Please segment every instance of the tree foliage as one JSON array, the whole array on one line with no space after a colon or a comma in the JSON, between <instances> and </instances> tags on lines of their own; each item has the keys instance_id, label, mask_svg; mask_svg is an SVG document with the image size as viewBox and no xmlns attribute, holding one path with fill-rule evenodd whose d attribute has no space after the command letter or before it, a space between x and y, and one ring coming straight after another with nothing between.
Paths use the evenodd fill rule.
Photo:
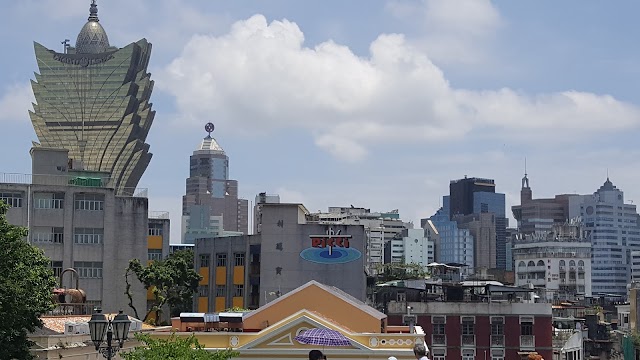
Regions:
<instances>
[{"instance_id":1,"label":"tree foliage","mask_svg":"<svg viewBox=\"0 0 640 360\"><path fill-rule=\"evenodd\" d=\"M167 339L153 339L150 335L142 333L138 333L134 336L145 345L137 348L131 351L120 354L126 360L159 360L170 359L193 360L226 360L238 356L238 352L228 349L213 352L205 350L193 334L188 337L179 337L174 333Z\"/></svg>"},{"instance_id":2,"label":"tree foliage","mask_svg":"<svg viewBox=\"0 0 640 360\"><path fill-rule=\"evenodd\" d=\"M55 286L56 282L50 267L50 260L44 254L42 250L31 245L24 240L28 233L27 229L9 224L5 216L8 206L0 200L0 338L0 359L33 359L28 350L32 344L27 338L28 334L43 326L39 316L54 308L52 290Z\"/></svg>"},{"instance_id":3,"label":"tree foliage","mask_svg":"<svg viewBox=\"0 0 640 360\"><path fill-rule=\"evenodd\" d=\"M388 263L384 264L378 264L376 268L377 272L377 282L386 282L396 280L423 279L428 276L428 272L426 272L423 266L419 264L413 263L406 264L402 263Z\"/></svg>"},{"instance_id":4,"label":"tree foliage","mask_svg":"<svg viewBox=\"0 0 640 360\"><path fill-rule=\"evenodd\" d=\"M170 309L192 307L193 295L197 290L201 277L194 269L194 253L190 250L184 250L173 253L165 259L150 262L147 266L143 266L138 259L131 260L125 274L126 288L126 294L130 300L129 305L134 311L136 318L140 318L137 310L133 304L133 297L130 290L131 286L129 276L133 273L147 290L152 288L153 298L153 305L144 316L143 321L147 321L152 313L155 313L155 318L158 323L161 318L163 305L168 305Z\"/></svg>"}]
</instances>

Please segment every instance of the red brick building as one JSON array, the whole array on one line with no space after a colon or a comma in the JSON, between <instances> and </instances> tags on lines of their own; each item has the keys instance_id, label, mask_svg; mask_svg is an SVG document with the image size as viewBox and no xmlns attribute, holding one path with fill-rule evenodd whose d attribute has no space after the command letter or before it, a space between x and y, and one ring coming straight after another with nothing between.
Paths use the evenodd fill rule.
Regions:
<instances>
[{"instance_id":1,"label":"red brick building","mask_svg":"<svg viewBox=\"0 0 640 360\"><path fill-rule=\"evenodd\" d=\"M552 333L552 310L550 304L500 301L482 302L401 302L391 301L388 305L388 325L400 325L407 321L407 307L411 307L410 312L417 325L422 327L426 335L426 341L430 349L430 359L435 360L455 359L468 360L514 360L525 358L531 352L537 352L546 360L553 360Z\"/></svg>"}]
</instances>

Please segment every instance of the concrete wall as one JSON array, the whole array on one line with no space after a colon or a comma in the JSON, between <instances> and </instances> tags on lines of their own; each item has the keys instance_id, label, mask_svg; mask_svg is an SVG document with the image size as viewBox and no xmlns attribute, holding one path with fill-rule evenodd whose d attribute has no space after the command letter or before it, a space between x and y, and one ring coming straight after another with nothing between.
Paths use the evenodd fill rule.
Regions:
<instances>
[{"instance_id":1,"label":"concrete wall","mask_svg":"<svg viewBox=\"0 0 640 360\"><path fill-rule=\"evenodd\" d=\"M113 189L93 187L42 185L0 184L0 192L11 191L21 191L23 195L22 207L8 209L7 218L14 225L27 226L31 232L27 240L31 241L34 233L55 227L63 228L63 243L44 242L31 242L34 246L41 248L52 261L62 261L62 269L71 268L78 262L102 262L102 278L81 278L78 286L86 292L88 301L100 301L104 311L113 313L122 310L133 316L133 311L129 308L127 299L124 293L125 289L124 274L130 260L136 258L146 265L147 257L148 211L148 198L116 197ZM64 204L62 209L36 209L32 200L37 193L64 193ZM102 244L75 244L74 239L74 231L78 228L94 228L103 229L103 237ZM75 210L74 203L76 196L89 193L104 196L103 210ZM133 290L136 309L141 313L146 307L146 293L140 284L135 280ZM75 279L71 273L66 273L61 286L74 289L76 285Z\"/></svg>"},{"instance_id":2,"label":"concrete wall","mask_svg":"<svg viewBox=\"0 0 640 360\"><path fill-rule=\"evenodd\" d=\"M260 288L261 292L260 306L274 298L271 294L285 294L312 280L331 286L334 286L362 301L366 301L366 279L364 271L366 234L363 225L325 225L305 223L304 214L298 204L262 204L261 245ZM350 247L362 253L359 258L349 262L328 264L309 261L301 258L301 252L312 247L310 235L318 235L325 234L330 229L345 235L351 235L350 242Z\"/></svg>"}]
</instances>

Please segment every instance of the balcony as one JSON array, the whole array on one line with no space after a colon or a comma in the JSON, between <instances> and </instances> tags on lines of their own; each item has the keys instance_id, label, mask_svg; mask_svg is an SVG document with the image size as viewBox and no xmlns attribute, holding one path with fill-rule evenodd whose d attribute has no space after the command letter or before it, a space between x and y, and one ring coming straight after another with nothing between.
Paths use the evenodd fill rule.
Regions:
<instances>
[{"instance_id":1,"label":"balcony","mask_svg":"<svg viewBox=\"0 0 640 360\"><path fill-rule=\"evenodd\" d=\"M566 271L566 270L565 266L559 266L559 270L562 272Z\"/></svg>"},{"instance_id":2,"label":"balcony","mask_svg":"<svg viewBox=\"0 0 640 360\"><path fill-rule=\"evenodd\" d=\"M585 271L583 266L578 266L578 272L584 273L583 272Z\"/></svg>"},{"instance_id":3,"label":"balcony","mask_svg":"<svg viewBox=\"0 0 640 360\"><path fill-rule=\"evenodd\" d=\"M438 335L434 334L433 336L432 334L432 345L435 346L446 346L446 335L442 334L443 335Z\"/></svg>"},{"instance_id":4,"label":"balcony","mask_svg":"<svg viewBox=\"0 0 640 360\"><path fill-rule=\"evenodd\" d=\"M475 335L462 335L462 337L461 342L462 346L475 346Z\"/></svg>"},{"instance_id":5,"label":"balcony","mask_svg":"<svg viewBox=\"0 0 640 360\"><path fill-rule=\"evenodd\" d=\"M535 347L535 336L533 335L521 335L520 338L520 346L521 350L534 349Z\"/></svg>"},{"instance_id":6,"label":"balcony","mask_svg":"<svg viewBox=\"0 0 640 360\"><path fill-rule=\"evenodd\" d=\"M494 347L504 347L505 342L505 338L504 335L491 335L491 346Z\"/></svg>"}]
</instances>

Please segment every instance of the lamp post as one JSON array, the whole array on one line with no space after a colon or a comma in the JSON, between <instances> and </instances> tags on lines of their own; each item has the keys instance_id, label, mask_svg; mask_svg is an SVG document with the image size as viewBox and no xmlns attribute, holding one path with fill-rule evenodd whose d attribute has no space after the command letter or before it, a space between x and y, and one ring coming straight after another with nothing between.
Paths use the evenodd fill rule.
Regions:
<instances>
[{"instance_id":1,"label":"lamp post","mask_svg":"<svg viewBox=\"0 0 640 360\"><path fill-rule=\"evenodd\" d=\"M127 315L124 314L122 310L112 319L108 320L106 316L101 313L101 309L97 309L88 323L92 342L93 342L97 351L103 355L107 360L111 360L118 351L123 347L124 343L127 339L131 323ZM118 344L111 344L114 337Z\"/></svg>"}]
</instances>

